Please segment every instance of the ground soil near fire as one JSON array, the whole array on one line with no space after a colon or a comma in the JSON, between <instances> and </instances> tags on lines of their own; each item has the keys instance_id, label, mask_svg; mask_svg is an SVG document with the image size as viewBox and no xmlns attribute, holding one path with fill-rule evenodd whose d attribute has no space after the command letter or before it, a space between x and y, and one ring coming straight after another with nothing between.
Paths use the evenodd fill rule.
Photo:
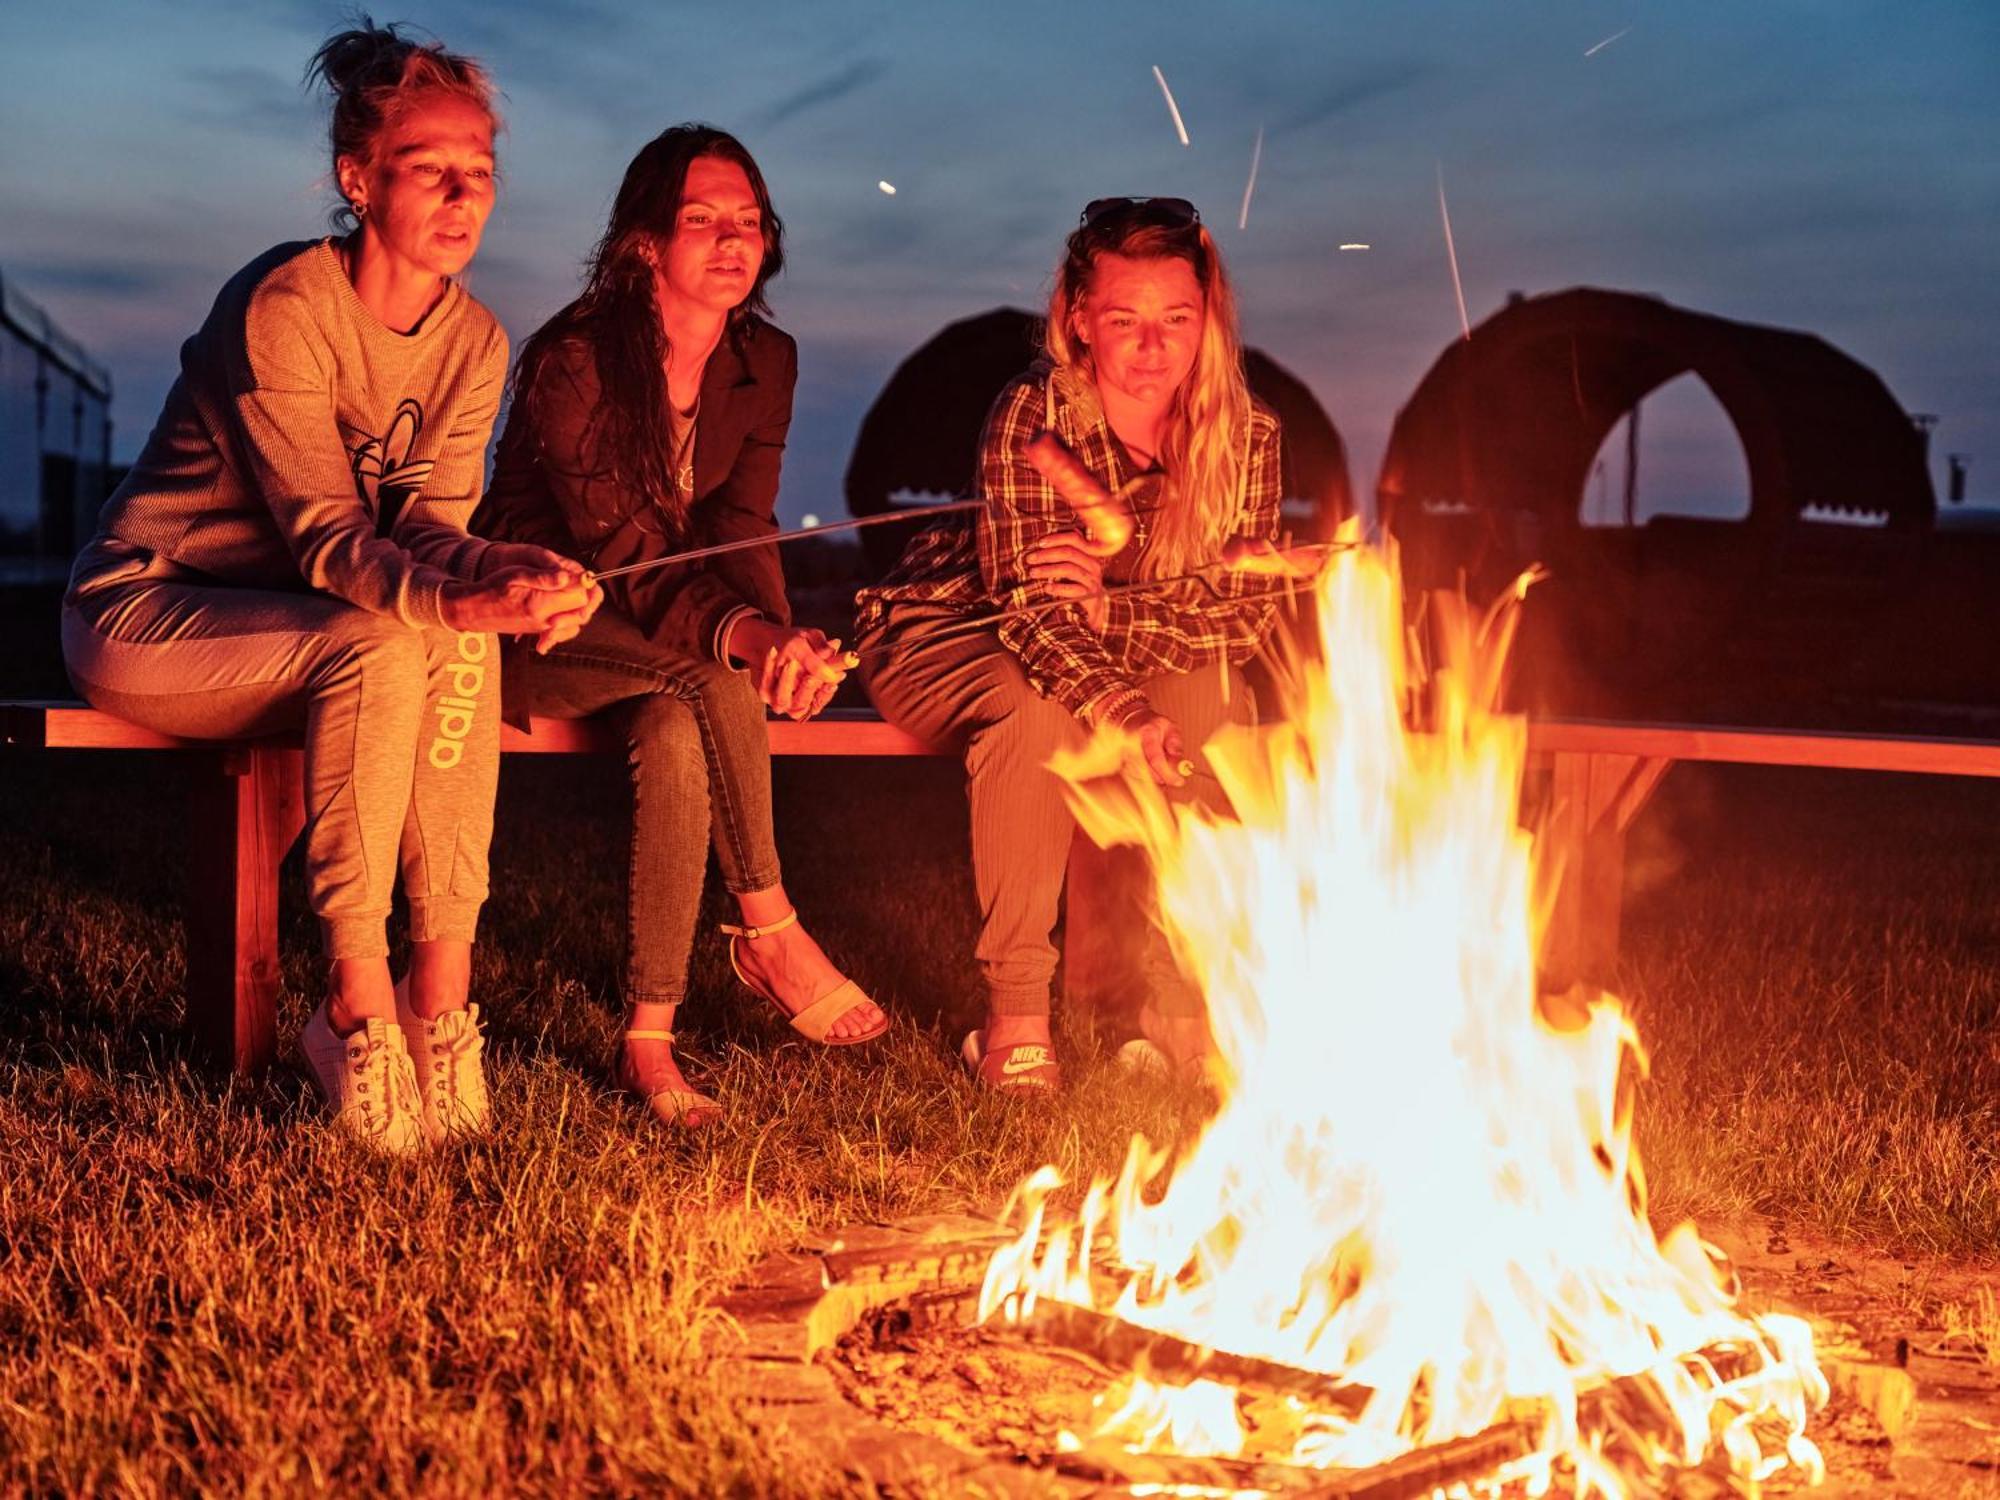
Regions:
<instances>
[{"instance_id":1,"label":"ground soil near fire","mask_svg":"<svg viewBox=\"0 0 2000 1500\"><path fill-rule=\"evenodd\" d=\"M321 986L295 861L285 876L285 1064L258 1081L223 1084L192 1065L182 1041L182 766L169 757L58 754L0 762L0 1288L0 1491L839 1494L857 1487L812 1444L771 1431L717 1373L730 1334L714 1303L759 1255L844 1223L941 1210L995 1211L1014 1182L1045 1161L1077 1180L1114 1169L1132 1132L1183 1140L1202 1117L1198 1100L1134 1084L1110 1064L1111 1027L1069 1015L1057 1037L1072 1089L1053 1107L1021 1108L972 1093L953 1058L978 999L960 774L946 763L781 763L777 803L788 881L811 928L897 1019L883 1046L834 1053L807 1048L733 986L712 927L700 942L683 1027L694 1077L729 1104L728 1119L699 1137L666 1136L606 1088L622 918L623 795L613 762L509 763L477 976L499 1116L492 1138L413 1164L362 1160L325 1132L289 1046ZM1826 773L1680 769L1635 831L1621 984L1653 1055L1637 1126L1662 1224L1689 1214L1740 1236L1752 1289L1821 1305L1878 1355L1883 1330L1960 1374L2000 1361L2000 999L2000 785ZM2000 1494L1992 1469L1940 1458L1932 1495ZM1840 1303L1865 1281L1885 1299L1883 1317ZM1896 1473L1916 1450L1856 1441Z\"/></svg>"}]
</instances>

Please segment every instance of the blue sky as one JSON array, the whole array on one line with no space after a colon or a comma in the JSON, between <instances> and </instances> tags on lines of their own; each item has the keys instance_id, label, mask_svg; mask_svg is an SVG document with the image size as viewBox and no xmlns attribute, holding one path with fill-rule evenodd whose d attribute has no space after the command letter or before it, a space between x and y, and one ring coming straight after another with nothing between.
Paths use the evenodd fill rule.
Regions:
<instances>
[{"instance_id":1,"label":"blue sky","mask_svg":"<svg viewBox=\"0 0 2000 1500\"><path fill-rule=\"evenodd\" d=\"M1842 0L1298 0L1124 3L605 5L589 0L435 0L375 14L414 21L488 62L506 94L502 199L469 282L519 339L566 299L628 157L665 123L701 117L739 133L762 162L790 232L790 269L773 290L779 321L799 338L803 366L783 510L833 514L855 423L900 356L953 317L1041 298L1060 238L1085 199L1114 191L1183 193L1201 204L1237 275L1248 337L1311 383L1349 441L1357 484L1369 488L1393 413L1458 327L1435 198L1442 164L1472 318L1493 312L1508 293L1590 284L1650 292L1703 311L1816 331L1879 371L1907 408L1942 413L1936 449L1974 453L1974 496L2000 493L2000 3ZM177 349L229 273L270 244L323 232L331 196L319 107L298 90L301 65L342 11L302 0L254 5L20 1L0 8L0 266L114 371L118 453L136 452L173 375ZM1694 489L1740 469L1724 429L1691 413L1645 429L1673 484ZM1247 231L1236 225L1258 127L1266 140ZM1157 64L1175 91L1192 143L1179 144L1151 70Z\"/></svg>"}]
</instances>

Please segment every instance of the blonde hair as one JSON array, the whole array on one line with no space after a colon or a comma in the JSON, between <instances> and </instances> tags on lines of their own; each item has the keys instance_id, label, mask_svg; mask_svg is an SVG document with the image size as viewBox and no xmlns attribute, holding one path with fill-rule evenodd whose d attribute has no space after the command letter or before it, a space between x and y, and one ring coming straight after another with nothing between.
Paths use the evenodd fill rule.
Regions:
<instances>
[{"instance_id":1,"label":"blonde hair","mask_svg":"<svg viewBox=\"0 0 2000 1500\"><path fill-rule=\"evenodd\" d=\"M1072 390L1083 381L1095 389L1095 370L1088 347L1074 335L1073 319L1088 293L1096 258L1107 253L1134 259L1185 259L1204 292L1203 326L1193 369L1172 397L1159 454L1167 478L1141 570L1149 577L1177 576L1214 560L1238 523L1249 456L1251 400L1243 364L1234 296L1215 243L1201 224L1165 224L1147 217L1143 203L1127 211L1113 211L1071 233L1052 290L1044 340L1047 354Z\"/></svg>"}]
</instances>

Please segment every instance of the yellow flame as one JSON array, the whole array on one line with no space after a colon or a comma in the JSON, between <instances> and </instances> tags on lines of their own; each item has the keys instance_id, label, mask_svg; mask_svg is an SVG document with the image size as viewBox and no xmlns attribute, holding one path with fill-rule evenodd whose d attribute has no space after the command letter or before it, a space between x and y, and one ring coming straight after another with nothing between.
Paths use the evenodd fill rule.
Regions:
<instances>
[{"instance_id":1,"label":"yellow flame","mask_svg":"<svg viewBox=\"0 0 2000 1500\"><path fill-rule=\"evenodd\" d=\"M1090 1306L1202 1346L1328 1375L1365 1391L1357 1413L1302 1412L1291 1461L1354 1468L1513 1419L1538 1424L1544 1458L1566 1457L1580 1488L1618 1495L1642 1472L1717 1455L1752 1483L1789 1463L1817 1472L1805 1417L1826 1398L1804 1323L1738 1313L1717 1256L1688 1225L1655 1239L1631 1132L1631 1101L1646 1059L1631 1024L1610 997L1597 997L1559 1028L1536 1004L1537 850L1519 822L1526 724L1498 711L1507 653L1527 579L1484 617L1449 597L1428 601L1429 662L1407 629L1393 551L1361 548L1333 555L1319 591L1319 665L1296 675L1284 724L1224 731L1206 749L1235 817L1168 802L1113 735L1058 763L1081 821L1100 842L1140 845L1156 870L1162 919L1175 953L1206 994L1224 1091L1220 1112L1177 1161L1136 1137L1118 1180L1093 1184L1076 1219L1051 1228L1046 1210L1062 1179L1043 1167L1016 1194L1023 1234L990 1264L980 1316L1027 1317L1042 1297ZM1244 1437L1211 1381L1181 1390L1138 1381L1099 1432L1141 1448L1234 1453ZM1618 1442L1589 1396L1619 1382Z\"/></svg>"}]
</instances>

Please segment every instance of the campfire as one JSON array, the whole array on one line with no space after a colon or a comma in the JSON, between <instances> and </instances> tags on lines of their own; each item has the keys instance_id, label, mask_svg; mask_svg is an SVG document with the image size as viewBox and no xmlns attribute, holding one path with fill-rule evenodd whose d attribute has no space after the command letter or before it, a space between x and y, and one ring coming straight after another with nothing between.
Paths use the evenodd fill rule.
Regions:
<instances>
[{"instance_id":1,"label":"campfire","mask_svg":"<svg viewBox=\"0 0 2000 1500\"><path fill-rule=\"evenodd\" d=\"M1701 1467L1747 1489L1785 1469L1810 1482L1822 1467L1805 1423L1827 1396L1804 1321L1738 1309L1728 1268L1690 1224L1655 1235L1631 1123L1647 1059L1631 1022L1608 994L1538 1003L1534 954L1551 869L1521 820L1526 726L1498 706L1521 590L1482 616L1448 597L1428 601L1422 649L1407 626L1393 553L1367 548L1333 553L1319 590L1319 660L1294 675L1284 724L1225 733L1206 756L1237 816L1227 821L1171 804L1105 740L1061 765L1080 819L1100 842L1139 845L1156 868L1163 920L1176 952L1208 996L1220 1106L1193 1144L1171 1154L1135 1137L1119 1178L1089 1184L1073 1217L1051 1211L1063 1182L1046 1167L1021 1184L1008 1215L1020 1234L991 1257L979 1302L979 1320L1118 1351L1125 1374L1097 1394L1089 1429L1064 1434L1059 1445L1350 1472L1431 1461L1431 1481L1622 1495L1659 1491L1676 1471Z\"/></svg>"}]
</instances>

